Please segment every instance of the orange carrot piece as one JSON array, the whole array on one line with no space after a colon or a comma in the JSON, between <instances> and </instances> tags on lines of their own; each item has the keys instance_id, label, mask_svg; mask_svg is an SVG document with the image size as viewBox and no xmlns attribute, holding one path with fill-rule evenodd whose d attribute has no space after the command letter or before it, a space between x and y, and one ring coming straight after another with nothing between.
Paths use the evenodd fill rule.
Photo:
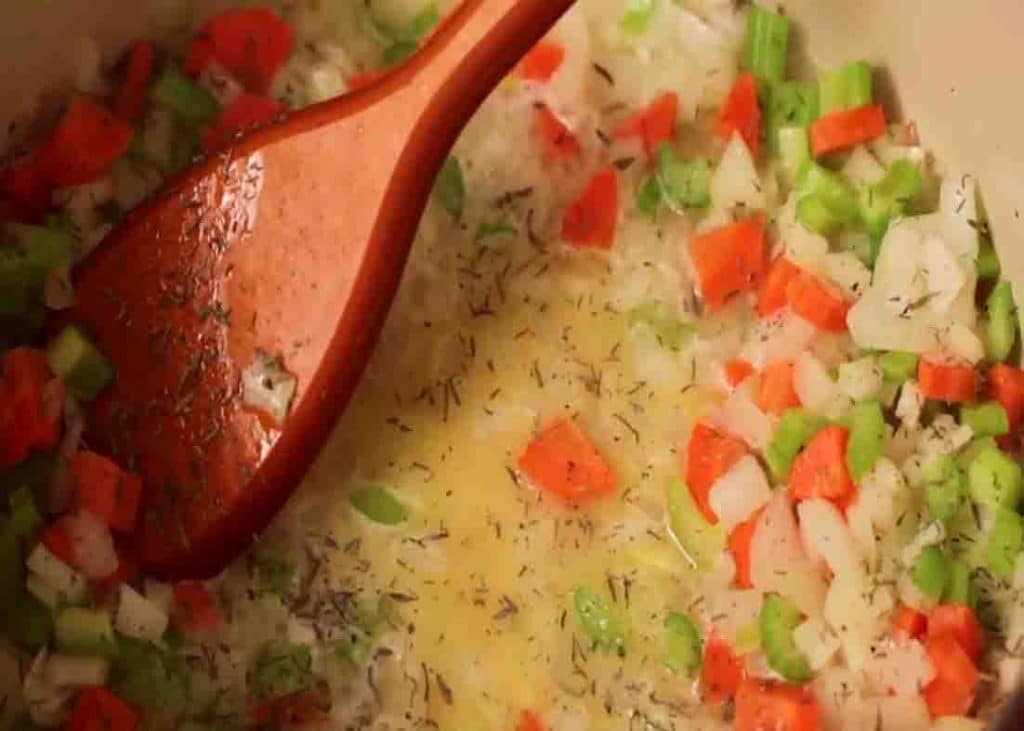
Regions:
<instances>
[{"instance_id":1,"label":"orange carrot piece","mask_svg":"<svg viewBox=\"0 0 1024 731\"><path fill-rule=\"evenodd\" d=\"M761 285L758 295L757 312L760 317L767 317L787 306L788 302L788 288L791 281L803 271L787 257L779 257L771 265Z\"/></svg>"},{"instance_id":2,"label":"orange carrot piece","mask_svg":"<svg viewBox=\"0 0 1024 731\"><path fill-rule=\"evenodd\" d=\"M653 158L659 145L672 139L675 133L679 106L677 93L669 92L658 96L646 107L620 121L613 129L613 137L620 139L639 137L643 142L645 151L649 158Z\"/></svg>"},{"instance_id":3,"label":"orange carrot piece","mask_svg":"<svg viewBox=\"0 0 1024 731\"><path fill-rule=\"evenodd\" d=\"M581 147L576 137L558 116L546 105L541 104L536 107L534 113L534 128L537 136L543 144L543 158L545 162L574 159L581 154Z\"/></svg>"},{"instance_id":4,"label":"orange carrot piece","mask_svg":"<svg viewBox=\"0 0 1024 731\"><path fill-rule=\"evenodd\" d=\"M885 135L888 128L884 109L876 104L853 109L836 111L823 117L812 123L810 130L812 149L815 158L848 150L858 145L869 142Z\"/></svg>"},{"instance_id":5,"label":"orange carrot piece","mask_svg":"<svg viewBox=\"0 0 1024 731\"><path fill-rule=\"evenodd\" d=\"M967 364L953 363L942 363L922 357L918 366L918 380L921 393L928 399L953 403L965 403L972 400L977 389L977 375L973 367Z\"/></svg>"},{"instance_id":6,"label":"orange carrot piece","mask_svg":"<svg viewBox=\"0 0 1024 731\"><path fill-rule=\"evenodd\" d=\"M766 241L764 216L758 215L694 237L690 243L690 251L703 298L710 310L720 309L732 295L751 289L764 270Z\"/></svg>"},{"instance_id":7,"label":"orange carrot piece","mask_svg":"<svg viewBox=\"0 0 1024 731\"><path fill-rule=\"evenodd\" d=\"M550 40L542 40L535 45L523 58L516 67L516 72L521 80L542 83L550 80L563 64L566 53L565 49L560 43Z\"/></svg>"},{"instance_id":8,"label":"orange carrot piece","mask_svg":"<svg viewBox=\"0 0 1024 731\"><path fill-rule=\"evenodd\" d=\"M705 645L700 681L701 696L705 702L714 705L720 705L735 696L744 678L744 670L741 662L727 642L712 630Z\"/></svg>"},{"instance_id":9,"label":"orange carrot piece","mask_svg":"<svg viewBox=\"0 0 1024 731\"><path fill-rule=\"evenodd\" d=\"M716 480L733 466L737 461L748 453L746 444L736 437L724 434L704 422L699 422L694 428L688 445L685 472L685 481L700 511L710 523L716 524L718 519L711 507L709 501L710 490Z\"/></svg>"},{"instance_id":10,"label":"orange carrot piece","mask_svg":"<svg viewBox=\"0 0 1024 731\"><path fill-rule=\"evenodd\" d=\"M613 246L618 218L619 198L618 176L614 167L610 166L601 170L591 179L578 198L568 206L563 215L561 232L564 239L574 247L607 250Z\"/></svg>"},{"instance_id":11,"label":"orange carrot piece","mask_svg":"<svg viewBox=\"0 0 1024 731\"><path fill-rule=\"evenodd\" d=\"M846 449L849 438L849 432L841 426L831 425L818 432L804 450L795 458L789 479L789 492L792 500L797 501L815 498L822 498L830 500L842 508L846 507L855 495L856 487L849 473L846 461Z\"/></svg>"},{"instance_id":12,"label":"orange carrot piece","mask_svg":"<svg viewBox=\"0 0 1024 731\"><path fill-rule=\"evenodd\" d=\"M748 378L755 374L755 368L749 361L742 359L731 359L724 364L723 368L726 381L731 388L736 388Z\"/></svg>"},{"instance_id":13,"label":"orange carrot piece","mask_svg":"<svg viewBox=\"0 0 1024 731\"><path fill-rule=\"evenodd\" d=\"M758 100L756 82L752 74L747 73L738 77L715 123L715 133L723 142L728 142L735 133L739 133L747 145L752 155L756 158L759 154L761 138L762 116Z\"/></svg>"},{"instance_id":14,"label":"orange carrot piece","mask_svg":"<svg viewBox=\"0 0 1024 731\"><path fill-rule=\"evenodd\" d=\"M827 332L840 333L846 330L846 319L850 306L841 293L832 285L805 271L801 271L787 285L787 299L792 310L799 316L819 329Z\"/></svg>"},{"instance_id":15,"label":"orange carrot piece","mask_svg":"<svg viewBox=\"0 0 1024 731\"><path fill-rule=\"evenodd\" d=\"M734 731L818 731L822 728L821 709L816 698L808 688L770 680L748 679L741 684L736 696L736 711L733 727Z\"/></svg>"},{"instance_id":16,"label":"orange carrot piece","mask_svg":"<svg viewBox=\"0 0 1024 731\"><path fill-rule=\"evenodd\" d=\"M614 493L617 487L616 475L579 426L571 420L562 418L551 424L531 441L517 462L525 476L539 489L572 503L583 502Z\"/></svg>"},{"instance_id":17,"label":"orange carrot piece","mask_svg":"<svg viewBox=\"0 0 1024 731\"><path fill-rule=\"evenodd\" d=\"M968 715L974 703L979 674L975 665L956 639L952 635L946 634L927 639L926 651L937 674L921 693L933 717Z\"/></svg>"},{"instance_id":18,"label":"orange carrot piece","mask_svg":"<svg viewBox=\"0 0 1024 731\"><path fill-rule=\"evenodd\" d=\"M757 397L757 403L761 410L768 413L780 416L787 410L801 405L794 387L794 365L792 361L776 361L765 368L761 374L760 385Z\"/></svg>"}]
</instances>

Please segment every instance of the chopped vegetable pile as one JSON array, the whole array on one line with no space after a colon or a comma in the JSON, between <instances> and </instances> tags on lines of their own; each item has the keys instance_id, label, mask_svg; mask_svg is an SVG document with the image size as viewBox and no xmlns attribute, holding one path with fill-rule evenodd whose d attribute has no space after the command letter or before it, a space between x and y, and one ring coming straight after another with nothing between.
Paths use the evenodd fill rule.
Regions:
<instances>
[{"instance_id":1,"label":"chopped vegetable pile","mask_svg":"<svg viewBox=\"0 0 1024 731\"><path fill-rule=\"evenodd\" d=\"M178 28L180 41L139 39L11 147L0 169L0 659L0 717L17 729L190 729L293 728L498 730L729 728L737 730L978 729L1021 680L1024 663L1024 372L1014 287L1002 275L974 177L938 173L912 122L893 120L873 91L874 68L859 60L800 79L789 74L790 19L763 4L740 9L713 0L583 0L524 58L481 110L442 169L402 288L370 374L306 485L248 553L213 581L167 583L140 574L132 550L134 527L150 503L135 466L89 448L88 416L118 373L87 331L50 315L74 304L73 272L121 217L189 162L296 108L365 86L415 51L454 3L429 0L300 0L273 6L252 3ZM296 387L284 353L259 353L238 384L248 406L284 422Z\"/></svg>"}]
</instances>

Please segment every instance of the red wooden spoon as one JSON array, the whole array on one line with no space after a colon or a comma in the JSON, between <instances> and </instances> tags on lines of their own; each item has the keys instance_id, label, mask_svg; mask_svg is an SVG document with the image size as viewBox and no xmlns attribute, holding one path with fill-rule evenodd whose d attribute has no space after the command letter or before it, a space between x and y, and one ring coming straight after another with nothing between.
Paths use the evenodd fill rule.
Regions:
<instances>
[{"instance_id":1,"label":"red wooden spoon","mask_svg":"<svg viewBox=\"0 0 1024 731\"><path fill-rule=\"evenodd\" d=\"M151 202L131 213L79 272L73 318L87 325L118 369L114 384L97 404L92 420L93 441L141 474L146 488L138 532L138 556L147 572L174 578L211 576L225 566L268 523L300 481L355 388L387 312L436 173L463 126L490 91L574 0L466 0L441 26L421 52L377 85L308 109L244 138L233 149L188 169ZM240 373L262 353L279 358L299 383L287 420L276 427L242 403Z\"/></svg>"}]
</instances>

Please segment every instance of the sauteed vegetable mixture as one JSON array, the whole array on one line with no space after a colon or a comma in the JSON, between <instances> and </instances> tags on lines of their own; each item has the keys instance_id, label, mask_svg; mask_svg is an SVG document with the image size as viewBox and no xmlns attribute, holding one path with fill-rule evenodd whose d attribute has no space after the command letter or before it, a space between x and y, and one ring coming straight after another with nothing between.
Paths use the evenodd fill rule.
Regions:
<instances>
[{"instance_id":1,"label":"sauteed vegetable mixture","mask_svg":"<svg viewBox=\"0 0 1024 731\"><path fill-rule=\"evenodd\" d=\"M0 182L4 239L0 251L0 582L2 714L15 727L84 730L285 728L494 730L699 729L976 729L1020 679L1024 652L1024 497L1020 456L1024 388L1014 291L1003 278L974 178L936 163L912 122L892 118L872 88L876 71L864 60L798 77L789 49L791 21L768 6L739 7L727 0L583 0L521 63L479 112L441 172L396 304L364 383L303 488L250 552L213 581L165 584L139 574L131 538L146 504L147 485L116 455L98 454L84 437L90 406L118 374L84 330L48 316L73 304L74 269L122 216L199 153L214 154L245 129L368 83L416 49L453 3L430 0L295 0L271 8L252 3L193 23L177 15L106 63L87 53L74 88L11 130ZM294 387L286 358L245 379L246 403L280 422Z\"/></svg>"}]
</instances>

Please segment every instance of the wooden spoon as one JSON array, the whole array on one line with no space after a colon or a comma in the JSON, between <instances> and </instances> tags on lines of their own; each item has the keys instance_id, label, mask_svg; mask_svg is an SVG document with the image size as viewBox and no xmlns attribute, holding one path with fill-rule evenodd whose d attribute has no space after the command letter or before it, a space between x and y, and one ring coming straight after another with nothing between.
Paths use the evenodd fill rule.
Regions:
<instances>
[{"instance_id":1,"label":"wooden spoon","mask_svg":"<svg viewBox=\"0 0 1024 731\"><path fill-rule=\"evenodd\" d=\"M85 324L117 367L116 380L94 409L89 440L141 474L145 488L137 535L137 555L146 572L172 578L201 578L217 573L264 528L301 480L355 388L389 308L434 178L461 129L492 89L574 0L466 0L439 28L421 52L376 85L305 110L239 141L233 149L197 164L172 181L157 198L129 214L81 269L76 285L77 303L71 318ZM278 358L298 384L288 417L279 426L242 404L242 370L262 356Z\"/></svg>"}]
</instances>

